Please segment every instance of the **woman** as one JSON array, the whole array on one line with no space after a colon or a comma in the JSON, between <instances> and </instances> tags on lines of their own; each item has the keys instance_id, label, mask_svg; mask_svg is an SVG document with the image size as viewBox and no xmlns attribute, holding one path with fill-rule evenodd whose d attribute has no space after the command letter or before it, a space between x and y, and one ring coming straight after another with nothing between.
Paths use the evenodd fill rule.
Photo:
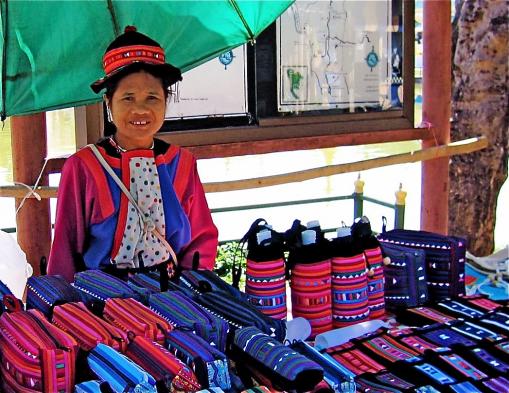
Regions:
<instances>
[{"instance_id":1,"label":"woman","mask_svg":"<svg viewBox=\"0 0 509 393\"><path fill-rule=\"evenodd\" d=\"M61 274L71 283L76 270L101 269L123 277L129 272L141 271L170 262L173 251L177 256L177 264L185 269L197 263L201 269L213 269L217 248L217 229L213 223L196 167L196 161L189 151L153 138L163 124L169 88L175 82L182 79L180 70L165 62L164 51L159 44L128 26L124 33L110 44L103 58L105 76L91 85L96 94L104 88L108 119L116 128L114 135L101 140L95 145L100 155L96 157L91 147L84 148L67 159L62 171L58 196L54 238L48 264L48 274ZM122 191L112 175L106 171L109 165L127 190ZM100 156L107 162L101 164Z\"/></svg>"}]
</instances>

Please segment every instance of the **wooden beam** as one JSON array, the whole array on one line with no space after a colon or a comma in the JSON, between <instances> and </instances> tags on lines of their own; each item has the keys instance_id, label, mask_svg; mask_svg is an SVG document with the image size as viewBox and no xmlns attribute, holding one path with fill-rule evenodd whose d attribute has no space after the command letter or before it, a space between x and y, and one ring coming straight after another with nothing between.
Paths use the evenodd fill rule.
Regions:
<instances>
[{"instance_id":1,"label":"wooden beam","mask_svg":"<svg viewBox=\"0 0 509 393\"><path fill-rule=\"evenodd\" d=\"M205 183L204 188L206 192L221 192L265 187L302 181L344 173L356 172L385 166L429 160L433 160L442 157L447 157L458 154L464 154L479 150L488 146L488 140L484 137L473 138L445 145L433 147L411 152L355 162L328 166L288 173L257 178L231 181L210 183Z\"/></svg>"},{"instance_id":2,"label":"wooden beam","mask_svg":"<svg viewBox=\"0 0 509 393\"><path fill-rule=\"evenodd\" d=\"M423 148L439 145L449 144L450 138L451 86L451 2L447 0L432 1L423 1L423 51L424 55L423 64L423 120L432 126L433 138L423 141ZM448 222L449 166L448 157L423 162L422 167L421 208L421 228L427 231L447 234Z\"/></svg>"},{"instance_id":3,"label":"wooden beam","mask_svg":"<svg viewBox=\"0 0 509 393\"><path fill-rule=\"evenodd\" d=\"M44 112L32 115L24 116L15 116L11 118L11 132L13 163L13 172L14 182L19 182L29 185L35 184L41 171L47 154L46 131L46 117ZM17 231L17 241L27 257L28 262L33 266L35 276L40 274L40 263L41 257L48 257L51 244L51 234L50 207L48 199L39 200L32 198L28 198L24 201L18 197L16 201L16 208L23 204L16 217ZM48 177L43 175L39 184L48 185Z\"/></svg>"},{"instance_id":4,"label":"wooden beam","mask_svg":"<svg viewBox=\"0 0 509 393\"><path fill-rule=\"evenodd\" d=\"M356 172L391 165L416 162L420 161L437 159L437 158L460 154L465 154L482 149L488 146L488 141L486 137L479 137L460 141L441 146L434 147L411 152L355 162L316 168L284 174L249 179L220 182L204 183L204 188L206 192L221 192L257 188L302 181L344 173ZM18 186L2 186L0 189L0 197L23 197L30 191L25 188ZM41 198L47 198L56 197L57 191L57 187L40 187L35 190ZM29 197L36 197L33 194Z\"/></svg>"},{"instance_id":5,"label":"wooden beam","mask_svg":"<svg viewBox=\"0 0 509 393\"><path fill-rule=\"evenodd\" d=\"M85 106L77 107L74 109L75 115L76 148L80 148L88 144L97 142L98 139L103 136L103 121L104 123L102 102Z\"/></svg>"}]
</instances>

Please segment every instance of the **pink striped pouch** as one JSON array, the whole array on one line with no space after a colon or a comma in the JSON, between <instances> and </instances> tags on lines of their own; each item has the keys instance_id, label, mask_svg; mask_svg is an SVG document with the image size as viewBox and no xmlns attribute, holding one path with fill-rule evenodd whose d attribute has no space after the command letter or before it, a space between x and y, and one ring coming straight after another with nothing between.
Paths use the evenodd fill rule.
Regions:
<instances>
[{"instance_id":1,"label":"pink striped pouch","mask_svg":"<svg viewBox=\"0 0 509 393\"><path fill-rule=\"evenodd\" d=\"M333 327L338 328L365 321L369 319L370 312L368 304L368 282L366 268L366 260L364 254L360 253L349 257L332 257L332 277Z\"/></svg>"},{"instance_id":2,"label":"pink striped pouch","mask_svg":"<svg viewBox=\"0 0 509 393\"><path fill-rule=\"evenodd\" d=\"M112 325L117 327L127 333L132 332L137 336L143 336L162 345L165 343L166 334L172 330L172 326L168 321L157 314L151 309L134 299L130 298L120 299L122 298L111 298L106 301L105 307L103 313L103 318Z\"/></svg>"},{"instance_id":3,"label":"pink striped pouch","mask_svg":"<svg viewBox=\"0 0 509 393\"><path fill-rule=\"evenodd\" d=\"M67 303L54 308L52 320L53 324L69 334L77 341L81 349L85 351L89 351L95 348L97 344L102 343L111 347L121 352L125 351L127 343L127 334L122 330L106 322L89 311L83 303L79 302L75 303Z\"/></svg>"},{"instance_id":4,"label":"pink striped pouch","mask_svg":"<svg viewBox=\"0 0 509 393\"><path fill-rule=\"evenodd\" d=\"M75 380L75 367L78 345L72 337L49 323L41 312L36 310L4 313L0 319L0 346L2 350L0 377L4 391L25 392L72 392Z\"/></svg>"},{"instance_id":5,"label":"pink striped pouch","mask_svg":"<svg viewBox=\"0 0 509 393\"><path fill-rule=\"evenodd\" d=\"M331 260L327 259L319 262L296 264L292 269L290 284L292 301L292 313L293 317L304 317L310 322L312 330L311 337L332 329L332 313L331 290Z\"/></svg>"},{"instance_id":6,"label":"pink striped pouch","mask_svg":"<svg viewBox=\"0 0 509 393\"><path fill-rule=\"evenodd\" d=\"M246 284L245 291L248 296L248 301L261 311L264 314L276 319L286 319L287 315L286 293L285 266L283 258L277 260L262 262L257 262L247 259Z\"/></svg>"}]
</instances>

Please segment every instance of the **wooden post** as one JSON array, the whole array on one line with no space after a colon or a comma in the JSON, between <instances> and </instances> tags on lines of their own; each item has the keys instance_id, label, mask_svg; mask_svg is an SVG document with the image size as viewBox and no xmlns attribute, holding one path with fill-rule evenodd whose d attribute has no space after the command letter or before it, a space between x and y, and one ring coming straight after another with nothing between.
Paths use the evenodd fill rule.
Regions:
<instances>
[{"instance_id":1,"label":"wooden post","mask_svg":"<svg viewBox=\"0 0 509 393\"><path fill-rule=\"evenodd\" d=\"M104 134L103 129L103 121L104 123L102 102L98 103L74 108L75 115L76 150L77 150L88 144L96 143Z\"/></svg>"},{"instance_id":2,"label":"wooden post","mask_svg":"<svg viewBox=\"0 0 509 393\"><path fill-rule=\"evenodd\" d=\"M32 115L24 116L16 116L11 118L11 136L13 160L13 177L15 182L21 182L30 186L34 185L43 166L47 153L46 130L46 117L44 112ZM16 218L17 228L17 239L20 246L27 256L27 260L33 267L35 276L40 274L40 261L43 256L48 257L51 243L50 199L38 200L34 198L27 198L24 203ZM48 177L44 175L38 185L48 185ZM16 209L21 202L22 198L16 198Z\"/></svg>"},{"instance_id":3,"label":"wooden post","mask_svg":"<svg viewBox=\"0 0 509 393\"><path fill-rule=\"evenodd\" d=\"M432 138L423 140L423 148L450 143L451 79L451 2L447 0L424 0L423 5L423 55L423 121L429 123L432 128ZM422 166L421 217L421 229L446 234L448 225L449 157L445 157L423 162Z\"/></svg>"}]
</instances>

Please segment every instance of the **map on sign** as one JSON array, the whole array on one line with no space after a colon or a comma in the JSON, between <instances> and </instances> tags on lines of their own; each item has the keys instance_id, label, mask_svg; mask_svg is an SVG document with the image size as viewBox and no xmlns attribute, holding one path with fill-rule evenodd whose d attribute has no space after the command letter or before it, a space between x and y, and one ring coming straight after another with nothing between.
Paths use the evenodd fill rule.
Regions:
<instances>
[{"instance_id":1,"label":"map on sign","mask_svg":"<svg viewBox=\"0 0 509 393\"><path fill-rule=\"evenodd\" d=\"M352 109L360 107L388 106L391 101L390 92L390 52L391 1L378 0L368 1L320 1L298 0L279 18L277 27L278 107L279 112L333 109Z\"/></svg>"},{"instance_id":2,"label":"map on sign","mask_svg":"<svg viewBox=\"0 0 509 393\"><path fill-rule=\"evenodd\" d=\"M244 115L248 112L247 105L246 47L242 46L225 53L183 74L183 81L177 83L174 87L174 92L170 98L165 118L169 120L176 120L196 118L238 116Z\"/></svg>"}]
</instances>

